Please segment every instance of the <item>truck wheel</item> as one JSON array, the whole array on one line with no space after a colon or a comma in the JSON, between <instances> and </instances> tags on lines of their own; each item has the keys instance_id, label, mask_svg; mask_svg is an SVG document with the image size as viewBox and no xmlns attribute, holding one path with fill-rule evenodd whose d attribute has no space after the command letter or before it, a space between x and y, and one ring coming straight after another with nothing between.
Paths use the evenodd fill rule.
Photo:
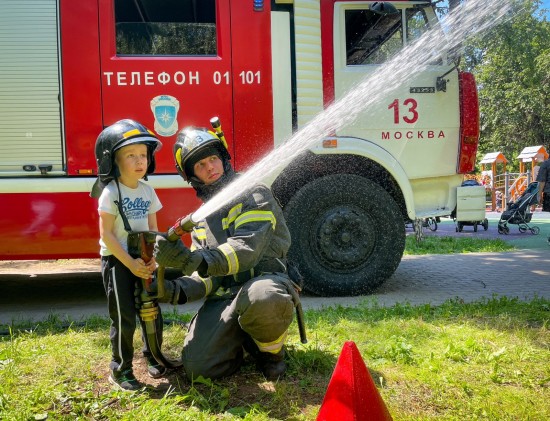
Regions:
<instances>
[{"instance_id":1,"label":"truck wheel","mask_svg":"<svg viewBox=\"0 0 550 421\"><path fill-rule=\"evenodd\" d=\"M312 181L299 190L286 206L284 212L292 238L292 243L289 253L289 259L296 263L304 278L304 288L315 294L325 296L340 296L365 294L371 292L393 274L400 262L405 246L405 233L402 214L392 197L381 187L374 182L357 175L341 174L326 176Z\"/></svg>"}]
</instances>

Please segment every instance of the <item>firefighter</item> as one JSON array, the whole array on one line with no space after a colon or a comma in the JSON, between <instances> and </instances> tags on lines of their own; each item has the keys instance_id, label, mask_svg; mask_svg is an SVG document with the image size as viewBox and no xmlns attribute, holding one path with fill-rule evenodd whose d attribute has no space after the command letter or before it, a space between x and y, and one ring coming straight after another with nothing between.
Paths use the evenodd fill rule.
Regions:
<instances>
[{"instance_id":1,"label":"firefighter","mask_svg":"<svg viewBox=\"0 0 550 421\"><path fill-rule=\"evenodd\" d=\"M298 297L287 274L286 255L290 245L290 235L280 207L266 185L258 183L197 223L191 235L192 242L191 251L181 241L171 242L161 236L156 236L155 257L159 265L181 269L185 275L172 281L167 280L164 301L174 304L182 304L207 297L205 301L191 322L184 343L182 354L183 365L188 378L193 379L200 375L209 378L225 377L237 371L242 364L245 350L255 358L257 366L268 380L275 380L286 372L284 343ZM238 176L231 166L229 153L225 145L216 134L204 128L188 127L179 132L174 147L174 155L178 172L195 190L199 199L206 202Z\"/></svg>"}]
</instances>

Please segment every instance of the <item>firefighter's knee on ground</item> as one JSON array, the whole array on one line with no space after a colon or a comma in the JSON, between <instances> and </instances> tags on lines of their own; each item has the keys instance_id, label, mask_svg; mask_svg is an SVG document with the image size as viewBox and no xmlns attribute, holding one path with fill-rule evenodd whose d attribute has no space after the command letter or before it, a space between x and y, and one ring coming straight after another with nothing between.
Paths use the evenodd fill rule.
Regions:
<instances>
[{"instance_id":1,"label":"firefighter's knee on ground","mask_svg":"<svg viewBox=\"0 0 550 421\"><path fill-rule=\"evenodd\" d=\"M203 378L217 379L229 376L235 373L239 369L242 364L242 357L234 359L230 359L223 361L210 359L198 360L192 360L185 358L185 351L183 357L183 365L184 371L188 380L192 381L200 376L205 377Z\"/></svg>"},{"instance_id":2,"label":"firefighter's knee on ground","mask_svg":"<svg viewBox=\"0 0 550 421\"><path fill-rule=\"evenodd\" d=\"M239 323L243 330L249 334L254 340L262 342L270 342L277 338L285 332L292 321L294 308L294 304L291 296L288 292L286 286L282 283L269 278L264 278L251 281L243 287L237 298L236 309L239 315Z\"/></svg>"}]
</instances>

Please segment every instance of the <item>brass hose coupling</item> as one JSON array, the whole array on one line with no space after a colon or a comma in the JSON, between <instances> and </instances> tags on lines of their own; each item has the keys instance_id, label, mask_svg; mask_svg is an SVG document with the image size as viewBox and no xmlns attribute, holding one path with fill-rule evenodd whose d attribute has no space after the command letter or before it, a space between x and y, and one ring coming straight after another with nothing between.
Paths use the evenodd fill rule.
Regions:
<instances>
[{"instance_id":1,"label":"brass hose coupling","mask_svg":"<svg viewBox=\"0 0 550 421\"><path fill-rule=\"evenodd\" d=\"M159 312L159 307L153 302L145 302L142 306L139 311L141 320L145 321L143 322L153 321L157 319Z\"/></svg>"}]
</instances>

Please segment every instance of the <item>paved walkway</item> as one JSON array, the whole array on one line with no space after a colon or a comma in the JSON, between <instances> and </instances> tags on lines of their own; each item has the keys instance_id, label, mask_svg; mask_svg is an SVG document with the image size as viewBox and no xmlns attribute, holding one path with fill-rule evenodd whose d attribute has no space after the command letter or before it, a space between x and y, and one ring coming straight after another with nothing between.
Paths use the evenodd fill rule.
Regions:
<instances>
[{"instance_id":1,"label":"paved walkway","mask_svg":"<svg viewBox=\"0 0 550 421\"><path fill-rule=\"evenodd\" d=\"M486 232L480 224L476 233L471 225L464 226L461 233L456 232L456 224L451 218L442 218L436 231L432 232L425 228L423 233L427 236L449 236L467 238L481 238L500 239L509 242L519 249L544 249L550 252L550 248L548 244L548 236L550 236L550 213L537 211L533 215L531 222L529 224L530 227L538 227L541 232L537 235L533 235L529 230L525 233L520 233L518 224L508 224L510 231L508 235L498 233L498 222L502 213L492 212L487 212L486 216L489 222L488 230ZM407 229L408 234L414 233L410 225Z\"/></svg>"},{"instance_id":2,"label":"paved walkway","mask_svg":"<svg viewBox=\"0 0 550 421\"><path fill-rule=\"evenodd\" d=\"M318 309L333 306L351 306L376 301L379 305L389 306L399 303L438 305L449 299L457 298L467 302L495 296L517 297L523 300L537 296L550 299L550 249L546 239L550 231L550 218L546 219L542 214L536 216L534 223L542 229L538 236L510 232L509 236L500 235L495 231L499 215L493 216L489 214L489 230L474 233L471 227L466 227L462 233L456 233L453 221L443 221L436 232L427 235L473 236L501 238L519 244L531 244L531 248L524 248L515 252L405 256L394 275L372 295L359 297L335 297L327 298L306 295L302 296L304 309ZM7 265L0 265L0 287L4 293L0 297L0 325L14 320L31 318L39 320L52 313L62 316L69 314L74 321L92 314L106 315L106 307L98 260L90 259L77 266L64 267L60 264L56 266L59 273L52 273L51 263L43 262L36 265L36 273L28 263L22 262L21 275L8 274ZM179 313L194 313L202 302L175 307ZM164 313L172 311L172 306L162 305Z\"/></svg>"}]
</instances>

